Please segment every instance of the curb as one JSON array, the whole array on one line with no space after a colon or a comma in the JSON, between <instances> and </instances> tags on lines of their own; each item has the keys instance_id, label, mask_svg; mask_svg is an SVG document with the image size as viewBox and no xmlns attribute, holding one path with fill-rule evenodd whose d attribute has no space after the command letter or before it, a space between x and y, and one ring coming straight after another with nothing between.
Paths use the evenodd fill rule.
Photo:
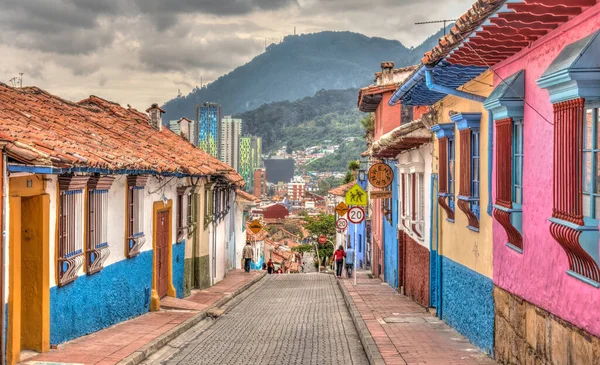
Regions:
<instances>
[{"instance_id":1,"label":"curb","mask_svg":"<svg viewBox=\"0 0 600 365\"><path fill-rule=\"evenodd\" d=\"M117 363L117 365L135 365L139 364L166 345L171 341L207 317L207 312L213 308L217 308L222 306L246 290L266 276L266 270L262 274L243 285L232 293L227 295L213 303L212 305L202 310L192 317L151 341Z\"/></svg>"},{"instance_id":2,"label":"curb","mask_svg":"<svg viewBox=\"0 0 600 365\"><path fill-rule=\"evenodd\" d=\"M337 280L337 284L341 291L345 302L350 314L368 359L371 365L385 365L385 362L376 344L363 319L342 280Z\"/></svg>"}]
</instances>

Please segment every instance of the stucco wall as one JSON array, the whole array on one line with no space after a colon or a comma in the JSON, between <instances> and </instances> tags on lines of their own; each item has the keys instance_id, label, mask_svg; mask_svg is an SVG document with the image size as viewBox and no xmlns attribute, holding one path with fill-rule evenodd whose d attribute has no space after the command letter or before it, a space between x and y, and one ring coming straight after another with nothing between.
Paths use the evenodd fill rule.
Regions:
<instances>
[{"instance_id":1,"label":"stucco wall","mask_svg":"<svg viewBox=\"0 0 600 365\"><path fill-rule=\"evenodd\" d=\"M98 273L91 276L81 276L72 283L64 287L53 287L50 291L50 344L59 344L78 337L94 332L144 313L148 312L152 285L152 250L146 250L134 258L120 261L105 268Z\"/></svg>"},{"instance_id":2,"label":"stucco wall","mask_svg":"<svg viewBox=\"0 0 600 365\"><path fill-rule=\"evenodd\" d=\"M388 103L393 94L392 90L387 92L383 93L381 101L375 113L375 120L374 141L378 140L382 135L392 130L400 125L401 107L400 102L394 106L390 106Z\"/></svg>"},{"instance_id":3,"label":"stucco wall","mask_svg":"<svg viewBox=\"0 0 600 365\"><path fill-rule=\"evenodd\" d=\"M181 242L181 243L173 245L172 258L172 278L174 287L176 290L176 294L177 298L184 298L184 271L185 255L186 245L185 241Z\"/></svg>"},{"instance_id":4,"label":"stucco wall","mask_svg":"<svg viewBox=\"0 0 600 365\"><path fill-rule=\"evenodd\" d=\"M391 224L382 213L383 227L383 239L385 268L384 273L384 280L394 288L398 288L398 233L397 229L398 225L398 169L394 164L392 168L394 172L394 179L392 183L392 197L391 210L392 208Z\"/></svg>"},{"instance_id":5,"label":"stucco wall","mask_svg":"<svg viewBox=\"0 0 600 365\"><path fill-rule=\"evenodd\" d=\"M492 280L448 258L442 256L442 318L470 341L489 354L493 354L494 344L494 307L493 290L494 286Z\"/></svg>"},{"instance_id":6,"label":"stucco wall","mask_svg":"<svg viewBox=\"0 0 600 365\"><path fill-rule=\"evenodd\" d=\"M441 123L452 123L448 112L453 111L460 113L470 113L474 112L481 113L480 132L480 204L481 208L479 232L475 232L467 228L468 219L455 203L455 223L448 222L446 213L441 209L440 214L440 244L441 248L439 253L491 279L492 275L492 217L488 215L486 210L488 202L488 177L487 173L488 167L487 155L488 141L488 114L481 103L448 95L437 104L441 109L439 114L442 118ZM490 86L493 80L491 72L487 72L464 86L469 91L486 97L494 89ZM455 127L455 195L459 195L460 177L460 144L459 131ZM437 172L439 162L437 150L435 167ZM437 147L437 139L434 147Z\"/></svg>"},{"instance_id":7,"label":"stucco wall","mask_svg":"<svg viewBox=\"0 0 600 365\"><path fill-rule=\"evenodd\" d=\"M523 223L523 254L519 254L505 246L507 239L504 229L494 221L494 282L500 287L588 331L596 336L600 336L600 323L596 311L591 308L600 308L600 291L566 274L568 267L568 260L562 248L550 235L548 218L552 215L553 135L553 113L548 92L539 88L535 82L565 46L586 36L600 28L600 3L553 31L530 47L497 66L496 71L500 77L505 78L522 69L526 69L525 76L526 101L536 109L525 106L524 111ZM494 83L498 84L501 79L496 79Z\"/></svg>"}]
</instances>

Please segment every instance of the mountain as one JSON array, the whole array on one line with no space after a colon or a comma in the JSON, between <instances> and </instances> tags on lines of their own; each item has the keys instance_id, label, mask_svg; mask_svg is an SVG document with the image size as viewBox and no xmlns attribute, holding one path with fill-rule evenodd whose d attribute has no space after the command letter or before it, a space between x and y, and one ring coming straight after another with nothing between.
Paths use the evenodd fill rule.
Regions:
<instances>
[{"instance_id":1,"label":"mountain","mask_svg":"<svg viewBox=\"0 0 600 365\"><path fill-rule=\"evenodd\" d=\"M407 48L398 41L366 36L350 32L327 32L310 34L287 36L282 43L270 45L265 52L201 89L197 88L187 95L175 98L165 103L163 107L166 111L165 120L173 120L182 117L195 118L195 105L209 101L221 104L225 115L239 113L255 109L266 103L288 100L292 101L313 95L323 89L356 89L372 82L376 71L380 69L380 62L393 60L398 67L417 63L422 56L423 50L430 49L439 35L434 35L422 45L413 49Z\"/></svg>"}]
</instances>

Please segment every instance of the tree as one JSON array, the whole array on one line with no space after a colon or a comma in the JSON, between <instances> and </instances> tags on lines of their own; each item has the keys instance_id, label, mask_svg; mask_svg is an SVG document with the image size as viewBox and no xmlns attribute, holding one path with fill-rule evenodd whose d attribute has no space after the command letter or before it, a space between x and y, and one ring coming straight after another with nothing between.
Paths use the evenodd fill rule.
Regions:
<instances>
[{"instance_id":1,"label":"tree","mask_svg":"<svg viewBox=\"0 0 600 365\"><path fill-rule=\"evenodd\" d=\"M343 180L343 184L346 184L354 180L354 176L353 176L351 171L347 171L347 172Z\"/></svg>"},{"instance_id":2,"label":"tree","mask_svg":"<svg viewBox=\"0 0 600 365\"><path fill-rule=\"evenodd\" d=\"M287 231L295 235L300 236L302 235L302 232L300 228L296 225L292 223L287 223L283 225L283 228Z\"/></svg>"},{"instance_id":3,"label":"tree","mask_svg":"<svg viewBox=\"0 0 600 365\"><path fill-rule=\"evenodd\" d=\"M288 154L292 154L293 152L293 148L291 144L288 144L286 147L286 153Z\"/></svg>"},{"instance_id":4,"label":"tree","mask_svg":"<svg viewBox=\"0 0 600 365\"><path fill-rule=\"evenodd\" d=\"M356 179L358 174L358 170L360 169L360 162L357 160L353 161L350 161L348 164L348 168L351 173L353 177L353 179Z\"/></svg>"},{"instance_id":5,"label":"tree","mask_svg":"<svg viewBox=\"0 0 600 365\"><path fill-rule=\"evenodd\" d=\"M311 236L317 236L324 235L330 241L325 244L317 244L319 252L319 256L321 259L333 256L334 249L332 241L335 241L336 230L335 221L335 216L333 215L322 213L315 217L307 217L304 219L307 223L304 227L310 232Z\"/></svg>"}]
</instances>

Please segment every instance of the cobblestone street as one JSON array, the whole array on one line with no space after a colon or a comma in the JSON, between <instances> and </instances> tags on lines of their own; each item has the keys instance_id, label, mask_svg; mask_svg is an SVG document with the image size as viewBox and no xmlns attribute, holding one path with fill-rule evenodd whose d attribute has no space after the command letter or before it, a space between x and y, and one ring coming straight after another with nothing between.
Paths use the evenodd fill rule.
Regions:
<instances>
[{"instance_id":1,"label":"cobblestone street","mask_svg":"<svg viewBox=\"0 0 600 365\"><path fill-rule=\"evenodd\" d=\"M318 364L367 364L368 362L357 333L333 276L313 274L298 275L270 275L246 293L231 303L225 314L212 323L203 321L150 358L144 364Z\"/></svg>"}]
</instances>

